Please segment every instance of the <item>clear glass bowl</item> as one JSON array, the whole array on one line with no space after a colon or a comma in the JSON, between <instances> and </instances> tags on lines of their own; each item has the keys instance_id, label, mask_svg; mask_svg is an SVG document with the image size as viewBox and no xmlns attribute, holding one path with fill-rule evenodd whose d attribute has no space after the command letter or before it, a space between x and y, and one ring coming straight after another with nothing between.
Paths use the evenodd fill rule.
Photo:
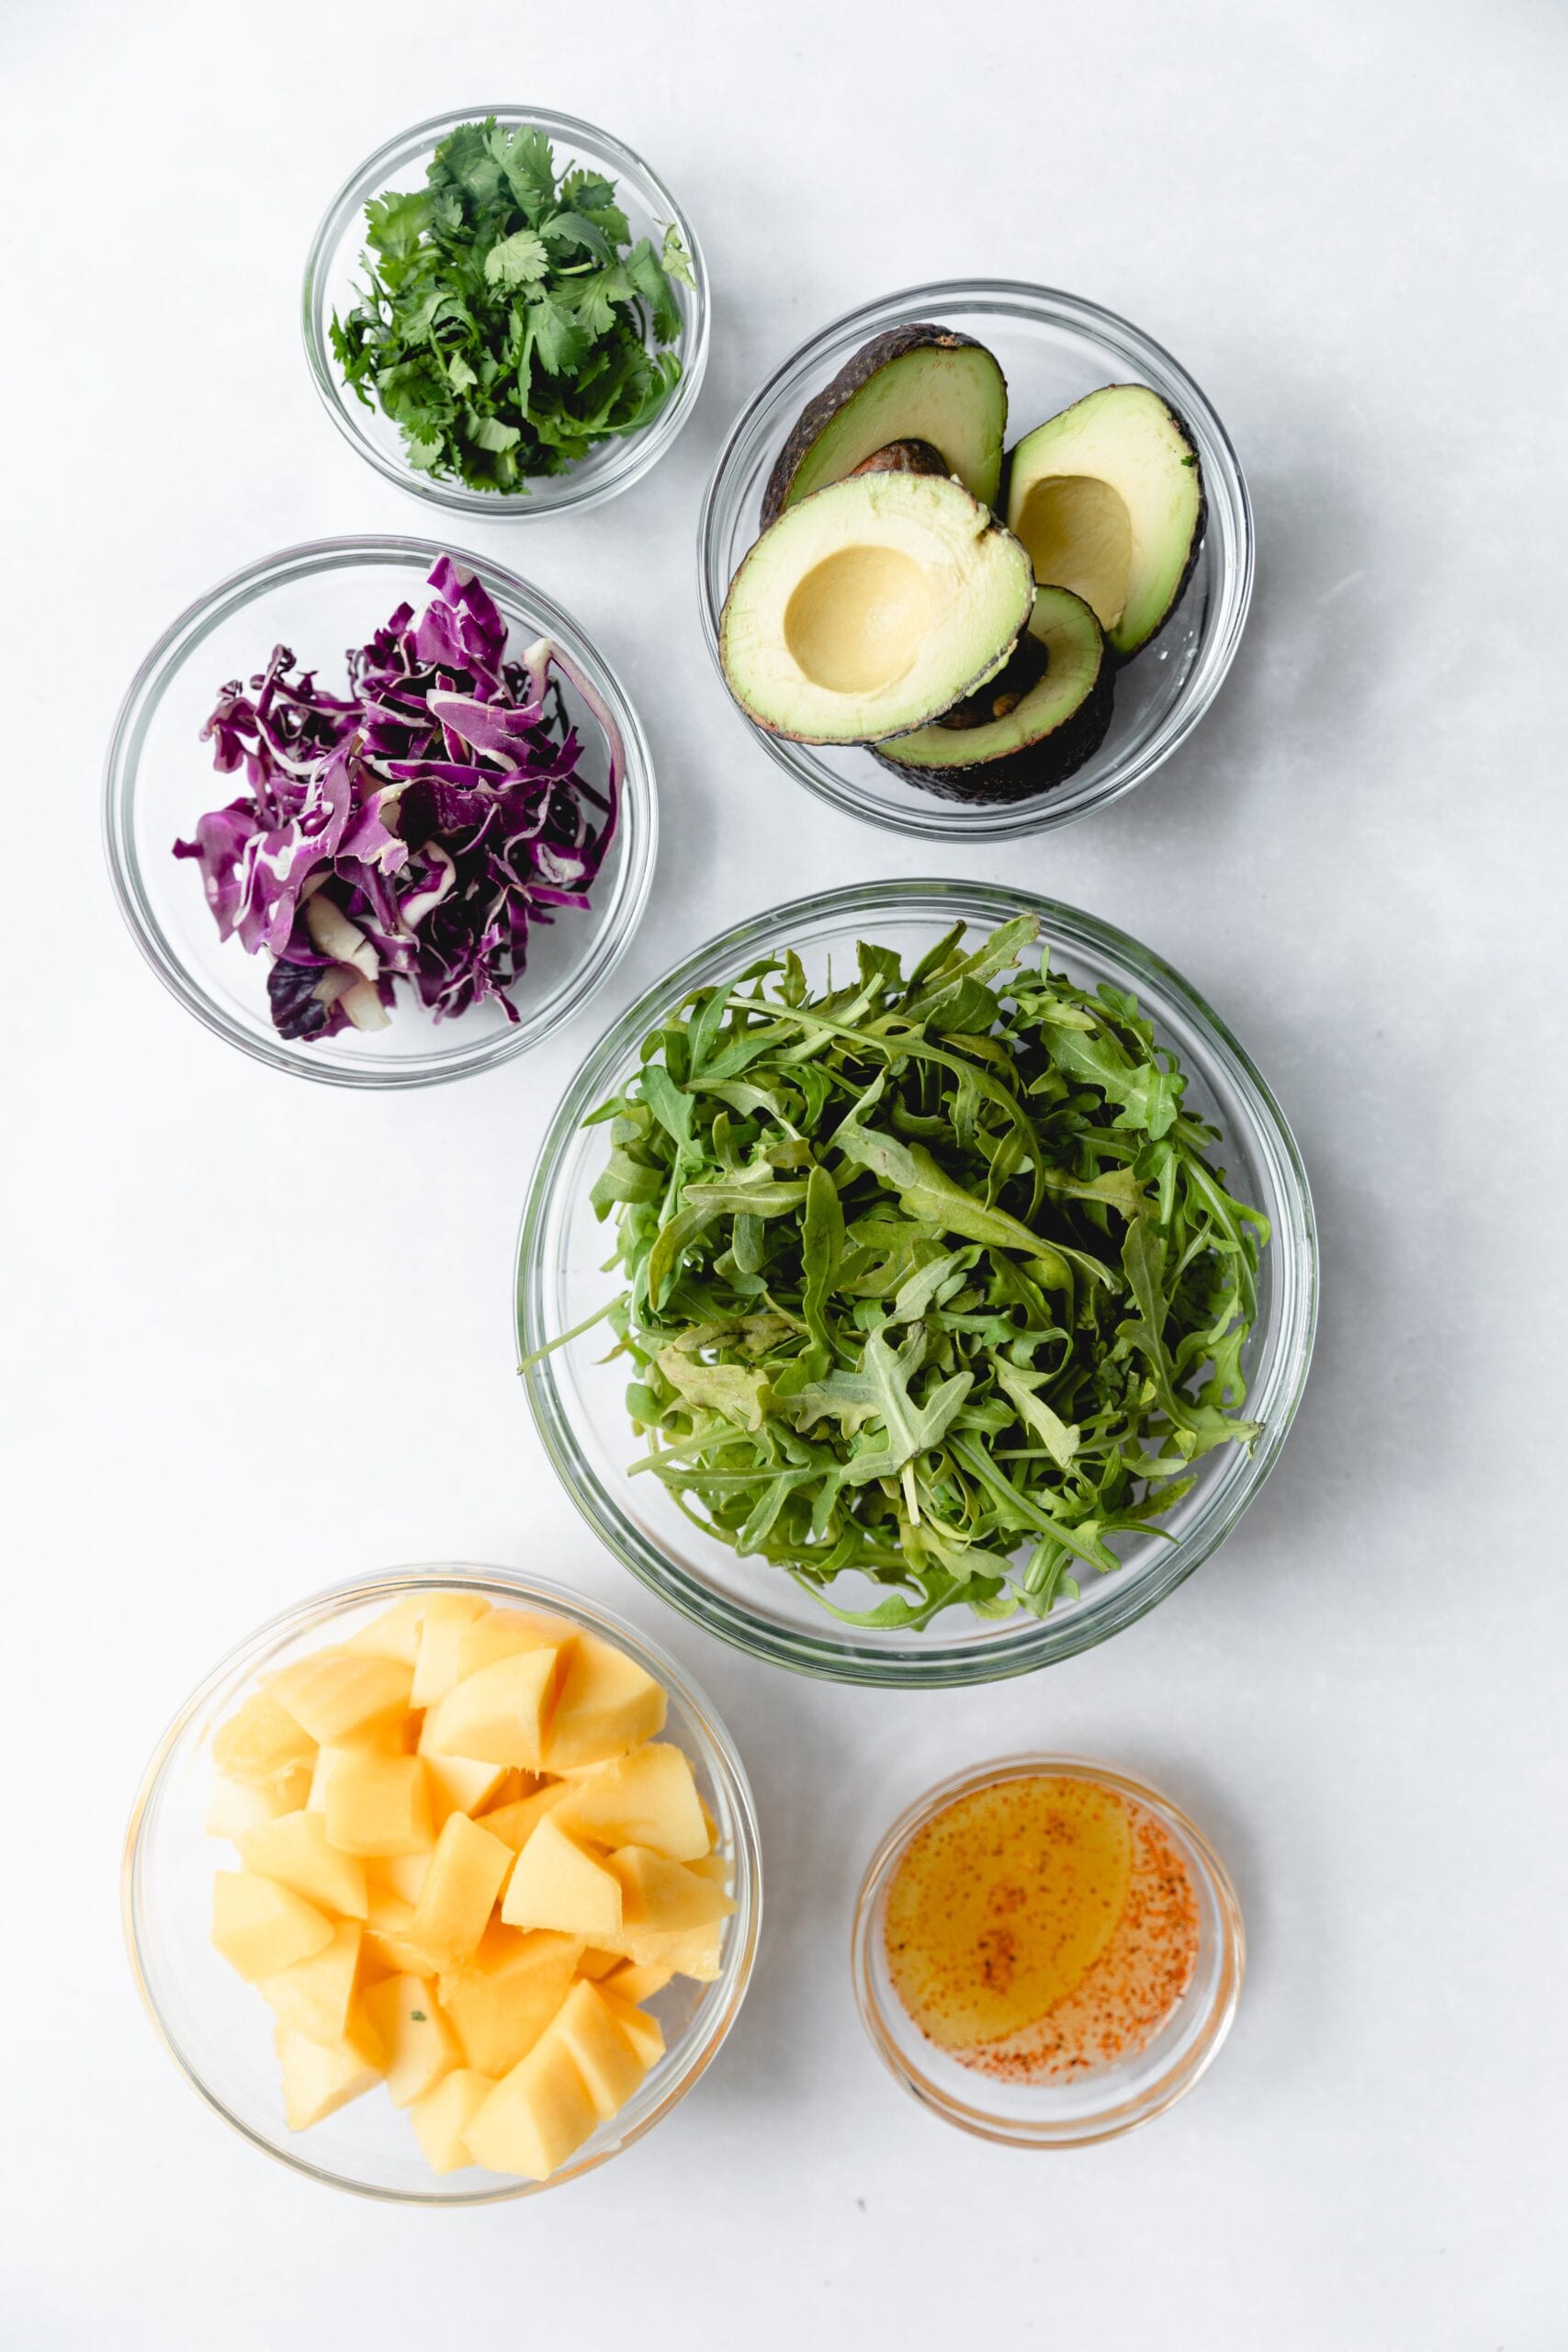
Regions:
<instances>
[{"instance_id":1,"label":"clear glass bowl","mask_svg":"<svg viewBox=\"0 0 1568 2352\"><path fill-rule=\"evenodd\" d=\"M118 718L106 767L105 839L116 895L139 946L165 985L208 1028L276 1069L357 1088L419 1086L467 1075L524 1053L578 1012L621 958L644 909L655 867L657 807L651 758L639 723L614 672L574 620L532 584L488 560L459 559L481 578L508 622L513 653L543 635L553 640L609 709L624 755L621 820L586 912L566 909L532 933L528 970L513 994L521 1021L513 1026L492 1002L440 1023L403 988L387 1028L311 1041L287 1041L272 1026L266 995L266 959L220 937L195 863L173 857L174 840L190 835L199 816L234 797L241 780L218 774L199 733L225 680L254 674L280 641L321 673L327 690L342 690L344 650L366 641L402 598L418 605L441 546L418 539L376 537L316 541L267 557L228 578L174 621L141 665ZM563 678L563 704L581 732L588 779L603 784L609 749L603 727Z\"/></svg>"},{"instance_id":2,"label":"clear glass bowl","mask_svg":"<svg viewBox=\"0 0 1568 2352\"><path fill-rule=\"evenodd\" d=\"M385 478L416 497L457 514L491 518L538 516L593 505L616 495L647 473L671 447L694 407L707 360L709 297L705 264L690 223L666 186L635 153L596 127L567 115L517 106L479 105L428 119L388 141L354 172L325 214L310 248L302 290L302 327L310 374L329 415L354 448ZM648 234L659 248L667 224L675 224L691 263L694 287L674 287L683 327L672 349L682 361L682 378L651 424L634 435L606 441L561 475L536 478L526 492L478 492L456 481L437 481L410 466L400 431L378 405L365 406L343 380L328 339L331 317L345 315L358 299L367 202L387 191L422 188L434 150L455 128L492 116L503 129L536 128L552 141L558 171L575 164L595 168L613 180L635 240Z\"/></svg>"},{"instance_id":3,"label":"clear glass bowl","mask_svg":"<svg viewBox=\"0 0 1568 2352\"><path fill-rule=\"evenodd\" d=\"M644 1450L626 1416L626 1365L607 1360L604 1328L588 1328L524 1374L529 1405L549 1456L588 1521L629 1569L694 1621L750 1654L824 1678L866 1683L938 1686L978 1682L1027 1671L1091 1646L1144 1614L1188 1577L1235 1526L1280 1454L1305 1382L1315 1324L1317 1279L1314 1224L1304 1170L1283 1115L1238 1043L1196 992L1154 953L1095 917L1032 894L971 881L892 881L851 887L790 904L739 924L696 950L633 1004L588 1056L546 1136L521 1225L515 1274L515 1327L522 1357L584 1323L615 1294L611 1227L597 1222L588 1198L606 1149L606 1131L581 1122L639 1068L639 1042L689 991L739 971L759 956L795 946L813 984L853 967L856 939L876 940L914 960L960 917L982 933L1025 910L1038 914L1054 965L1085 986L1106 981L1136 994L1162 1045L1177 1052L1190 1080L1186 1103L1221 1130L1217 1157L1238 1193L1271 1218L1274 1237L1260 1263L1258 1316L1244 1356L1250 1414L1264 1425L1253 1454L1229 1447L1201 1461L1192 1490L1164 1519L1165 1536L1113 1540L1123 1565L1040 1621L1023 1615L995 1624L950 1610L919 1634L840 1626L778 1566L738 1556L683 1516L659 1478L627 1470ZM852 1607L881 1596L847 1580L834 1600Z\"/></svg>"},{"instance_id":4,"label":"clear glass bowl","mask_svg":"<svg viewBox=\"0 0 1568 2352\"><path fill-rule=\"evenodd\" d=\"M707 1699L669 1655L618 1617L551 1583L494 1567L448 1564L401 1567L353 1580L287 1610L232 1650L180 1710L150 1764L130 1821L122 1875L122 1914L131 1967L153 2023L172 2057L209 2106L255 2146L318 2181L385 2199L428 2205L476 2205L533 2194L581 2177L643 2136L682 2097L718 2052L739 2010L753 1964L761 1913L761 1849L753 1804L740 1757ZM210 1947L213 1872L233 1864L232 1848L206 1833L213 1734L263 1674L353 1632L407 1591L422 1589L474 1590L500 1606L538 1606L608 1638L660 1679L669 1694L668 1738L687 1751L731 1867L737 1911L728 1924L720 1977L709 1984L680 1978L648 2005L663 2026L668 2047L627 2105L547 2183L510 2180L476 2170L437 2177L425 2162L407 2116L376 2088L303 2133L290 2133L285 2120L268 2007Z\"/></svg>"},{"instance_id":5,"label":"clear glass bowl","mask_svg":"<svg viewBox=\"0 0 1568 2352\"><path fill-rule=\"evenodd\" d=\"M1188 2092L1211 2064L1231 2029L1245 1970L1245 1937L1238 1903L1223 1864L1196 1827L1167 1796L1107 1767L1072 1757L1025 1754L957 1774L927 1793L893 1825L869 1864L858 1898L852 1936L852 1970L862 2018L877 2053L904 2087L943 2120L990 2141L1030 2149L1081 2146L1122 2135L1163 2112ZM961 1797L1000 1781L1043 1776L1087 1779L1154 1814L1186 1862L1198 1901L1198 1951L1192 1983L1169 2019L1144 2050L1067 2085L1000 2080L962 2064L928 2040L910 2018L891 1981L886 1948L886 1904L891 1883L907 1846L930 1820Z\"/></svg>"},{"instance_id":6,"label":"clear glass bowl","mask_svg":"<svg viewBox=\"0 0 1568 2352\"><path fill-rule=\"evenodd\" d=\"M888 329L930 320L960 330L993 350L1009 386L1009 445L1079 397L1111 380L1145 382L1182 415L1200 454L1208 504L1205 538L1181 602L1156 640L1117 673L1112 723L1099 751L1065 783L1029 800L986 807L943 801L879 764L865 748L800 745L770 734L736 711L774 761L810 790L842 810L893 830L934 838L982 842L1064 825L1133 789L1166 760L1194 728L1219 691L1239 643L1251 593L1255 550L1251 508L1238 461L1224 429L1199 387L1171 356L1131 323L1081 298L1021 282L953 281L915 288L865 307L832 323L786 360L744 409L725 443L705 495L699 526L699 598L709 651L718 666L718 621L730 582L760 532L762 492L776 457L800 413L863 343Z\"/></svg>"}]
</instances>

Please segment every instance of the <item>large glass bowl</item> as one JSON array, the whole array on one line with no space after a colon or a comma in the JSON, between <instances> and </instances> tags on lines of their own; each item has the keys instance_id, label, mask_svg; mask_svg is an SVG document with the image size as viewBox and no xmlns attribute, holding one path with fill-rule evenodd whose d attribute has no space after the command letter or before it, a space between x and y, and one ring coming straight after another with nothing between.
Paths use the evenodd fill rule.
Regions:
<instances>
[{"instance_id":1,"label":"large glass bowl","mask_svg":"<svg viewBox=\"0 0 1568 2352\"><path fill-rule=\"evenodd\" d=\"M705 368L708 346L708 284L705 266L691 224L664 184L638 155L605 132L570 116L520 106L476 105L429 119L391 139L358 166L329 207L310 245L302 288L302 324L307 356L317 390L334 424L362 458L399 488L449 512L489 518L528 518L594 505L632 486L669 450L694 409ZM690 261L694 286L673 288L683 324L672 349L682 363L682 376L652 422L636 434L606 440L560 475L536 478L525 491L477 491L455 480L438 481L411 466L400 433L378 405L367 406L344 383L331 347L329 330L333 312L344 317L358 300L367 201L389 190L422 189L434 149L456 128L493 115L502 129L535 128L552 141L558 173L574 164L592 167L614 181L634 240L649 235L658 250L667 225L675 224Z\"/></svg>"},{"instance_id":2,"label":"large glass bowl","mask_svg":"<svg viewBox=\"0 0 1568 2352\"><path fill-rule=\"evenodd\" d=\"M225 681L255 674L279 642L320 673L326 691L343 690L344 650L364 643L402 599L418 606L441 546L415 539L375 537L316 541L265 558L225 580L173 622L141 664L118 718L106 767L105 838L116 895L139 946L165 985L208 1028L277 1070L354 1088L427 1085L487 1068L528 1049L577 1012L619 961L645 906L656 860L657 808L652 764L641 727L615 673L573 618L532 584L486 560L460 559L484 582L507 621L513 655L542 636L551 639L609 712L624 763L620 824L586 911L566 909L531 931L528 969L513 993L520 1021L513 1026L492 1001L440 1023L401 986L388 1027L310 1041L283 1039L271 1023L266 994L266 959L219 936L196 863L174 858L173 842L190 836L199 816L234 797L243 780L217 773L199 733ZM604 727L563 678L564 707L581 736L588 781L604 783L609 750Z\"/></svg>"},{"instance_id":3,"label":"large glass bowl","mask_svg":"<svg viewBox=\"0 0 1568 2352\"><path fill-rule=\"evenodd\" d=\"M599 1042L560 1105L543 1146L520 1229L515 1282L516 1330L521 1356L580 1327L615 1293L611 1227L596 1221L588 1197L606 1148L606 1129L581 1122L637 1070L640 1040L693 989L738 973L758 957L795 947L813 984L853 968L856 940L875 940L915 960L959 918L984 933L1023 911L1038 915L1054 966L1090 988L1103 981L1133 993L1189 1075L1186 1106L1215 1124L1224 1139L1215 1155L1236 1192L1270 1217L1274 1237L1260 1263L1258 1316L1244 1355L1250 1416L1264 1425L1252 1454L1229 1446L1201 1462L1193 1488L1163 1520L1163 1537L1113 1540L1123 1564L1041 1621L1025 1616L988 1624L952 1609L919 1634L842 1627L777 1566L737 1555L684 1518L657 1476L627 1471L644 1450L625 1412L626 1371L598 1324L538 1360L523 1377L544 1445L584 1516L626 1566L688 1616L750 1654L826 1678L865 1683L955 1685L1020 1674L1093 1645L1144 1614L1188 1577L1235 1526L1280 1454L1305 1381L1316 1317L1316 1244L1307 1179L1284 1117L1241 1046L1196 992L1155 954L1098 918L1041 897L977 882L893 881L848 888L795 902L738 925L694 952L645 994ZM835 1591L852 1608L879 1594Z\"/></svg>"},{"instance_id":4,"label":"large glass bowl","mask_svg":"<svg viewBox=\"0 0 1568 2352\"><path fill-rule=\"evenodd\" d=\"M131 1964L152 2019L172 2057L211 2108L257 2147L312 2178L379 2199L427 2205L474 2205L529 2195L581 2177L643 2136L682 2098L717 2052L741 2007L755 1954L761 1908L761 1856L755 1812L743 1765L728 1733L703 1692L667 1653L616 1616L551 1583L499 1568L459 1564L401 1567L358 1578L297 1605L258 1630L227 1656L181 1709L149 1766L129 1826L122 1881L123 1918ZM231 1847L206 1834L213 1733L265 1674L320 1646L344 1640L408 1590L429 1589L474 1590L499 1606L541 1607L612 1641L662 1683L670 1698L666 1738L686 1750L730 1865L737 1911L728 1925L719 1978L708 1984L680 1977L648 2005L662 2024L667 2048L626 2106L546 2183L513 2180L475 2170L437 2177L425 2162L407 2116L377 2088L301 2134L287 2129L267 2005L210 1947L213 1873L234 1865Z\"/></svg>"},{"instance_id":5,"label":"large glass bowl","mask_svg":"<svg viewBox=\"0 0 1568 2352\"><path fill-rule=\"evenodd\" d=\"M1180 603L1157 639L1116 673L1111 726L1097 752L1065 783L1026 800L982 807L942 800L879 764L865 748L799 745L755 728L737 706L737 713L778 765L819 797L855 816L906 833L981 842L1063 825L1132 790L1172 753L1198 723L1218 692L1239 644L1250 596L1254 560L1252 513L1239 463L1223 425L1200 388L1168 352L1128 322L1084 299L1043 288L1007 281L953 281L919 287L863 308L833 322L788 358L744 409L725 443L705 495L699 526L699 599L710 653L718 663L718 621L730 582L760 532L762 493L773 466L799 413L863 344L889 329L927 321L955 328L991 348L1009 384L1009 445L1079 397L1112 380L1150 385L1182 415L1200 456L1209 507L1204 542Z\"/></svg>"}]
</instances>

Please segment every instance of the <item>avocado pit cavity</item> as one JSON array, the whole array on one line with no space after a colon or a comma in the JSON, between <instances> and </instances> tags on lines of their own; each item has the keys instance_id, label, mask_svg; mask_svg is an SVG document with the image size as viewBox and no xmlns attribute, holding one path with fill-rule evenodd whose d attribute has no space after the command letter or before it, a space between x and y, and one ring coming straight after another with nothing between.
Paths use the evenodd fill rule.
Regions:
<instances>
[{"instance_id":1,"label":"avocado pit cavity","mask_svg":"<svg viewBox=\"0 0 1568 2352\"><path fill-rule=\"evenodd\" d=\"M1125 608L1133 560L1133 527L1126 502L1113 485L1092 475L1044 476L1031 486L1013 528L1031 555L1036 580L1066 588L1089 605L1104 630L1117 627Z\"/></svg>"},{"instance_id":2,"label":"avocado pit cavity","mask_svg":"<svg viewBox=\"0 0 1568 2352\"><path fill-rule=\"evenodd\" d=\"M831 693L871 695L894 684L912 668L931 621L932 599L928 577L915 560L901 550L886 546L845 546L824 558L801 579L788 600L784 627L788 650L806 678Z\"/></svg>"}]
</instances>

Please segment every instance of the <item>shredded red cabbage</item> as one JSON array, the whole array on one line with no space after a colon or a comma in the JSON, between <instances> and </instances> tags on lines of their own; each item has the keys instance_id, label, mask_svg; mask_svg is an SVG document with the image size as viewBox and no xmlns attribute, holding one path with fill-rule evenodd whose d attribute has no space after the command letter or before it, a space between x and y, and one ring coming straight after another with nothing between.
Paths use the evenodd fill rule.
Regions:
<instances>
[{"instance_id":1,"label":"shredded red cabbage","mask_svg":"<svg viewBox=\"0 0 1568 2352\"><path fill-rule=\"evenodd\" d=\"M274 1025L288 1039L324 1038L347 1026L384 1026L400 977L439 1020L493 998L513 1023L519 1016L508 992L525 973L530 923L548 922L558 907L585 908L616 828L621 765L619 731L598 696L543 639L516 661L506 660L506 624L481 582L444 554L429 576L434 597L418 620L405 602L361 649L348 652L349 697L326 695L281 645L246 692L237 681L225 686L203 730L220 773L245 772L246 793L198 820L194 840L175 842L175 856L197 859L220 935L273 958L267 988ZM580 775L581 743L562 714L551 666L564 674L605 733L609 767L603 792Z\"/></svg>"}]
</instances>

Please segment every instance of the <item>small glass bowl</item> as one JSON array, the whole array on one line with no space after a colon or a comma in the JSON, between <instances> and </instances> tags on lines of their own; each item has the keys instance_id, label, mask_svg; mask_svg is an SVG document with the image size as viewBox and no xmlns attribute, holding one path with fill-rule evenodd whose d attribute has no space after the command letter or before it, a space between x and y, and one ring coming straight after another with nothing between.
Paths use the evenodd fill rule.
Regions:
<instances>
[{"instance_id":1,"label":"small glass bowl","mask_svg":"<svg viewBox=\"0 0 1568 2352\"><path fill-rule=\"evenodd\" d=\"M402 491L452 512L486 518L525 518L596 505L633 485L669 450L694 407L707 360L709 294L705 266L691 224L664 184L634 152L594 126L570 116L518 106L479 105L433 117L389 141L356 169L329 208L311 243L302 288L302 323L306 354L318 392L334 424L362 458ZM659 249L666 225L675 224L689 259L695 287L674 286L683 326L672 350L682 362L682 378L651 424L636 434L605 441L562 474L536 478L525 492L478 492L458 481L435 480L410 465L400 430L378 405L365 405L343 379L330 344L330 320L346 314L359 300L366 204L388 190L422 188L434 150L454 129L494 116L502 129L536 128L552 141L558 171L576 164L597 169L613 181L635 240L648 234Z\"/></svg>"},{"instance_id":2,"label":"small glass bowl","mask_svg":"<svg viewBox=\"0 0 1568 2352\"><path fill-rule=\"evenodd\" d=\"M560 1104L542 1147L521 1225L515 1269L515 1328L520 1356L576 1332L524 1374L527 1398L546 1450L589 1524L631 1571L696 1623L750 1654L832 1680L931 1687L975 1683L1025 1672L1090 1647L1140 1617L1184 1580L1234 1528L1280 1453L1306 1379L1316 1317L1316 1241L1308 1184L1293 1138L1267 1086L1218 1016L1161 958L1108 923L1048 899L980 882L898 880L849 887L770 910L708 941L647 991L599 1041ZM611 1226L595 1219L589 1195L605 1153L607 1130L581 1121L638 1070L640 1041L692 990L738 973L761 956L795 948L814 986L853 966L858 938L891 945L911 963L960 918L982 933L1025 911L1038 915L1053 963L1084 986L1106 982L1136 995L1162 1046L1176 1051L1190 1080L1186 1104L1221 1130L1216 1156L1238 1193L1270 1217L1274 1237L1259 1265L1258 1319L1243 1356L1250 1415L1264 1425L1253 1453L1229 1446L1201 1460L1191 1489L1161 1521L1165 1533L1138 1542L1115 1538L1123 1564L1041 1620L1023 1615L988 1624L953 1608L921 1634L840 1626L778 1566L739 1556L684 1516L657 1476L628 1472L646 1447L634 1434L623 1402L627 1376L595 1315L615 1293ZM882 1597L869 1586L833 1596L850 1606Z\"/></svg>"},{"instance_id":3,"label":"small glass bowl","mask_svg":"<svg viewBox=\"0 0 1568 2352\"><path fill-rule=\"evenodd\" d=\"M761 528L761 498L770 471L796 417L863 344L887 330L928 320L956 328L992 349L1009 379L1009 447L1025 432L1107 381L1139 381L1155 388L1183 417L1200 455L1207 499L1205 538L1180 603L1155 641L1117 672L1112 723L1098 752L1065 783L1027 800L981 807L942 800L878 763L865 748L802 745L751 728L773 760L818 796L855 817L925 838L984 842L1063 825L1129 792L1166 760L1199 722L1218 692L1239 644L1251 593L1254 563L1253 515L1239 464L1223 425L1196 383L1162 347L1124 320L1085 299L1010 281L949 281L908 289L840 318L794 354L760 390L730 431L705 493L699 526L699 599L709 651L718 668L718 621L731 581Z\"/></svg>"},{"instance_id":4,"label":"small glass bowl","mask_svg":"<svg viewBox=\"0 0 1568 2352\"><path fill-rule=\"evenodd\" d=\"M944 2120L993 2142L1023 2148L1077 2147L1120 2136L1164 2112L1190 2090L1213 2062L1231 2029L1245 1971L1245 1936L1239 1905L1225 1869L1201 1833L1168 1797L1122 1774L1084 1758L1023 1754L965 1771L931 1789L893 1825L872 1859L859 1893L852 1933L852 1969L861 2017L877 2054L907 2091ZM908 2013L891 1980L886 1949L886 1905L893 1876L911 1839L935 1816L961 1797L1006 1781L1046 1776L1085 1779L1149 1811L1167 1830L1188 1866L1199 1906L1199 1947L1192 1982L1169 2019L1144 2050L1068 2084L1013 2082L964 2065L927 2039Z\"/></svg>"},{"instance_id":5,"label":"small glass bowl","mask_svg":"<svg viewBox=\"0 0 1568 2352\"><path fill-rule=\"evenodd\" d=\"M509 624L513 654L543 635L553 640L609 709L624 757L620 823L586 910L566 910L531 931L528 970L513 993L521 1020L513 1026L491 1001L440 1023L402 987L386 1028L313 1040L285 1040L272 1025L266 994L267 959L220 936L195 863L174 858L175 839L190 837L198 817L236 797L243 779L218 773L199 733L226 680L255 674L280 641L319 672L328 691L342 689L344 650L365 642L401 599L419 605L441 546L411 538L370 537L316 541L266 557L226 579L173 622L141 664L118 714L105 771L105 840L116 896L140 948L165 985L208 1028L274 1069L355 1089L428 1085L489 1068L529 1049L578 1012L624 954L646 904L656 860L657 807L651 758L639 723L615 674L573 618L530 583L486 560L459 558L485 583ZM581 734L588 779L603 784L608 750L603 727L562 677L563 705Z\"/></svg>"},{"instance_id":6,"label":"small glass bowl","mask_svg":"<svg viewBox=\"0 0 1568 2352\"><path fill-rule=\"evenodd\" d=\"M668 1654L617 1616L550 1582L495 1567L445 1564L396 1568L352 1580L287 1610L232 1650L180 1710L150 1764L130 1817L122 1871L122 1917L132 1970L154 2026L172 2057L209 2106L254 2145L314 2179L378 2199L431 2206L482 2204L535 2194L590 2172L645 2134L677 2103L716 2055L738 2016L752 1969L761 1914L761 1854L754 1806L742 1763L726 1729L701 1690ZM709 1984L680 1978L648 2005L662 2024L668 2047L626 2106L546 2183L505 2179L477 2170L437 2177L424 2160L408 2118L377 2087L303 2133L290 2133L285 2120L269 2010L254 1987L238 1977L209 1944L213 1873L234 1865L233 1849L204 1828L212 1776L211 1736L262 1674L354 1632L407 1591L470 1590L501 1606L537 1606L609 1639L660 1680L670 1697L666 1737L686 1750L731 1866L737 1911L728 1925L720 1977Z\"/></svg>"}]
</instances>

